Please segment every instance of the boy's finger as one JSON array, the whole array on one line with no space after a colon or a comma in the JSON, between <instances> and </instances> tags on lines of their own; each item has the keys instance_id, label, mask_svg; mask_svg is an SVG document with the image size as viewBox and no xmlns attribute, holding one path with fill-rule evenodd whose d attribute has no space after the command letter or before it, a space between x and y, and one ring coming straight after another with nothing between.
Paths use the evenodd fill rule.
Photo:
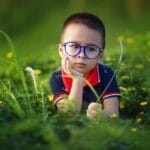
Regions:
<instances>
[{"instance_id":1,"label":"boy's finger","mask_svg":"<svg viewBox=\"0 0 150 150\"><path fill-rule=\"evenodd\" d=\"M95 110L91 111L90 110L90 114L95 117L96 115L97 117L98 112Z\"/></svg>"},{"instance_id":2,"label":"boy's finger","mask_svg":"<svg viewBox=\"0 0 150 150\"><path fill-rule=\"evenodd\" d=\"M94 119L93 115L89 112L89 111L88 109L86 114L89 119Z\"/></svg>"},{"instance_id":3,"label":"boy's finger","mask_svg":"<svg viewBox=\"0 0 150 150\"><path fill-rule=\"evenodd\" d=\"M91 110L98 110L102 108L101 106L102 105L95 102L94 102L90 104L89 103L88 109Z\"/></svg>"},{"instance_id":4,"label":"boy's finger","mask_svg":"<svg viewBox=\"0 0 150 150\"><path fill-rule=\"evenodd\" d=\"M69 62L69 58L67 56L65 59L65 69L66 73L70 75L71 74L71 70Z\"/></svg>"},{"instance_id":5,"label":"boy's finger","mask_svg":"<svg viewBox=\"0 0 150 150\"><path fill-rule=\"evenodd\" d=\"M89 116L89 118L93 119L97 117L98 116L98 112L94 110L93 111L87 110L87 116Z\"/></svg>"}]
</instances>

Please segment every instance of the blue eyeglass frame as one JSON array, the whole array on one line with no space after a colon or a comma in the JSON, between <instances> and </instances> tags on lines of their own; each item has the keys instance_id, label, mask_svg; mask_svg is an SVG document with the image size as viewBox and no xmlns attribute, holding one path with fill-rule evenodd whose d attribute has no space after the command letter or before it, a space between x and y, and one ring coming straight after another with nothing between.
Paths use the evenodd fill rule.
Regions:
<instances>
[{"instance_id":1,"label":"blue eyeglass frame","mask_svg":"<svg viewBox=\"0 0 150 150\"><path fill-rule=\"evenodd\" d=\"M79 44L80 43L74 42L68 41L70 42L66 42L63 44L61 45L65 47L65 51L67 55L75 57L75 56L79 55L81 51L83 50L84 56L86 56L86 58L90 59L94 59L98 58L99 54L104 51L103 50L103 49L98 46L94 44L90 44L85 46ZM79 45L80 48L79 52L75 55L71 55L67 52L66 47L67 43L68 45L70 43L74 43ZM89 47L90 46L96 46L99 50L98 56L93 58L89 58L86 54L86 52L85 52L87 47ZM82 49L82 48L83 48L84 49Z\"/></svg>"}]
</instances>

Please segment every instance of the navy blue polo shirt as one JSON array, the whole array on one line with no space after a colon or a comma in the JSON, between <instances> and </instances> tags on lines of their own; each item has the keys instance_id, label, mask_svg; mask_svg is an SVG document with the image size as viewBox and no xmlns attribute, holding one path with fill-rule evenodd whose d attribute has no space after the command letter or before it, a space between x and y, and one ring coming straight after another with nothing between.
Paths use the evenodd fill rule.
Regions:
<instances>
[{"instance_id":1,"label":"navy blue polo shirt","mask_svg":"<svg viewBox=\"0 0 150 150\"><path fill-rule=\"evenodd\" d=\"M117 85L116 79L113 72L110 67L107 66L102 64L97 64L92 71L91 71L89 76L88 79L86 79L93 87L97 93L100 97L103 104L103 100L104 100L110 97L120 97L120 92ZM63 70L58 70L53 73L50 79L50 84L51 88L54 98L54 104L55 104L60 100L64 98L64 96L67 96L70 92L72 84L72 79L69 77L67 75ZM85 86L83 88L83 103L82 110L83 108L83 107L87 107L91 102L96 102L96 97L89 86L86 83ZM109 87L108 84L112 78L111 84L110 82ZM112 79L113 75L115 77Z\"/></svg>"}]
</instances>

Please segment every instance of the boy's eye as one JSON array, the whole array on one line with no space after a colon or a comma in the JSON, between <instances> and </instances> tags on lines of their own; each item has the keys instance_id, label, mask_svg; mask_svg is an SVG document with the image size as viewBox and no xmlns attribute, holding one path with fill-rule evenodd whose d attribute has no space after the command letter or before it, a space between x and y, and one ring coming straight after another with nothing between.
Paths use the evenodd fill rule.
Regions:
<instances>
[{"instance_id":1,"label":"boy's eye","mask_svg":"<svg viewBox=\"0 0 150 150\"><path fill-rule=\"evenodd\" d=\"M96 51L97 51L97 48L93 46L89 46L88 48L87 46L87 50L91 52Z\"/></svg>"},{"instance_id":2,"label":"boy's eye","mask_svg":"<svg viewBox=\"0 0 150 150\"><path fill-rule=\"evenodd\" d=\"M70 46L69 47L73 49L78 49L80 47L79 44L73 43L68 45Z\"/></svg>"}]
</instances>

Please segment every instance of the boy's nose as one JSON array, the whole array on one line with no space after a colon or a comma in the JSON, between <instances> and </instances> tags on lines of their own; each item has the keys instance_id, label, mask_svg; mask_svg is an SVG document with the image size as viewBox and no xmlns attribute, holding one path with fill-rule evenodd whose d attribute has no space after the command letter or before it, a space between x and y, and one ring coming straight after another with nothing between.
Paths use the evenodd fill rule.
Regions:
<instances>
[{"instance_id":1,"label":"boy's nose","mask_svg":"<svg viewBox=\"0 0 150 150\"><path fill-rule=\"evenodd\" d=\"M81 47L80 53L78 55L79 58L85 58L84 49L84 47Z\"/></svg>"}]
</instances>

